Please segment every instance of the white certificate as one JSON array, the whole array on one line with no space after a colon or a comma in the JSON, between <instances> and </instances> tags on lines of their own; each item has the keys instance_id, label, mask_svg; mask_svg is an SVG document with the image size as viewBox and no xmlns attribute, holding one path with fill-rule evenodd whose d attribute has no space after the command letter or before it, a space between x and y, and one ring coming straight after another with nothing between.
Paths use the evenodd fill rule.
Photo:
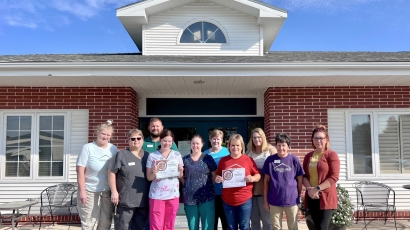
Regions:
<instances>
[{"instance_id":1,"label":"white certificate","mask_svg":"<svg viewBox=\"0 0 410 230\"><path fill-rule=\"evenodd\" d=\"M172 159L174 160L156 160L155 163L157 167L158 171L156 174L156 178L159 179L171 177L175 177L179 176L178 163L179 165L179 163L177 159Z\"/></svg>"},{"instance_id":2,"label":"white certificate","mask_svg":"<svg viewBox=\"0 0 410 230\"><path fill-rule=\"evenodd\" d=\"M233 168L235 169L226 170L222 170L223 184L223 188L242 187L246 186L245 175L245 168Z\"/></svg>"}]
</instances>

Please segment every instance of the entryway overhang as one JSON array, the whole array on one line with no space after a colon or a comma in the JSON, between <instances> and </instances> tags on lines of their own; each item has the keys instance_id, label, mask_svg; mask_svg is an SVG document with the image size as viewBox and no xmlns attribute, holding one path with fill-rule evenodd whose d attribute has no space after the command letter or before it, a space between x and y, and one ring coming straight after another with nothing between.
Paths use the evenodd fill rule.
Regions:
<instances>
[{"instance_id":1,"label":"entryway overhang","mask_svg":"<svg viewBox=\"0 0 410 230\"><path fill-rule=\"evenodd\" d=\"M138 93L148 95L153 94L224 95L263 94L268 87L307 87L330 86L410 86L410 62L339 62L331 63L327 62L297 63L181 63L148 62L141 63L127 62L20 62L18 63L0 63L0 86L61 87L133 87Z\"/></svg>"}]
</instances>

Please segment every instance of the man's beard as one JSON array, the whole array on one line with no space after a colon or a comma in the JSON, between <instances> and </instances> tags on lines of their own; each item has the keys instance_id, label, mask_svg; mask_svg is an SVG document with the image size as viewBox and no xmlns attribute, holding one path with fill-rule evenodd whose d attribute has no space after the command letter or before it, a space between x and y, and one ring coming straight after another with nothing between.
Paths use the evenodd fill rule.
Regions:
<instances>
[{"instance_id":1,"label":"man's beard","mask_svg":"<svg viewBox=\"0 0 410 230\"><path fill-rule=\"evenodd\" d=\"M160 136L159 131L157 134L150 132L150 136L154 138L156 138Z\"/></svg>"}]
</instances>

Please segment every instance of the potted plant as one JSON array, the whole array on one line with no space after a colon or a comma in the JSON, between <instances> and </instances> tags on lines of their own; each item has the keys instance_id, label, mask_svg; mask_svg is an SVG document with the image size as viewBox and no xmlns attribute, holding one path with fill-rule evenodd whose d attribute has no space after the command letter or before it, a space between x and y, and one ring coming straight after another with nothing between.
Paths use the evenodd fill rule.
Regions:
<instances>
[{"instance_id":1,"label":"potted plant","mask_svg":"<svg viewBox=\"0 0 410 230\"><path fill-rule=\"evenodd\" d=\"M347 190L338 184L337 185L338 203L338 207L333 214L331 221L329 225L329 230L345 230L349 226L350 226L353 220L354 207L351 201ZM305 192L304 194L305 188L303 187L300 200L301 200L300 210L305 216L307 226L309 230L315 230L313 222L310 216L309 211L305 209L303 201L305 197L304 198Z\"/></svg>"},{"instance_id":2,"label":"potted plant","mask_svg":"<svg viewBox=\"0 0 410 230\"><path fill-rule=\"evenodd\" d=\"M348 226L350 226L353 220L354 208L353 204L351 202L348 191L344 188L337 184L338 203L338 207L333 214L332 217L329 227L329 230L343 230L347 229Z\"/></svg>"}]
</instances>

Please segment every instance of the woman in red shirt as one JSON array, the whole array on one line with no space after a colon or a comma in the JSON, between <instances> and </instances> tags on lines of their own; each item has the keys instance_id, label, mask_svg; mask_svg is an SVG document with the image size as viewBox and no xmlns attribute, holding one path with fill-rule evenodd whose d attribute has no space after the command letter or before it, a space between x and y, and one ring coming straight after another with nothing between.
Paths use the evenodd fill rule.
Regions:
<instances>
[{"instance_id":1,"label":"woman in red shirt","mask_svg":"<svg viewBox=\"0 0 410 230\"><path fill-rule=\"evenodd\" d=\"M330 141L326 127L322 125L317 125L312 132L311 140L314 151L310 152L304 157L303 166L305 173L303 180L303 185L307 188L305 196L305 205L308 209L315 225L315 230L327 230L334 210L337 209L338 201L336 187L336 183L339 179L340 167L340 161L336 152L329 149Z\"/></svg>"},{"instance_id":2,"label":"woman in red shirt","mask_svg":"<svg viewBox=\"0 0 410 230\"><path fill-rule=\"evenodd\" d=\"M216 174L215 183L223 183L222 195L223 205L229 229L234 230L238 229L238 225L241 230L250 230L250 218L252 210L252 194L253 182L256 182L260 180L260 175L257 166L253 159L244 154L245 146L242 136L238 134L235 134L230 137L228 144L228 149L231 155L224 157L220 160Z\"/></svg>"}]
</instances>

